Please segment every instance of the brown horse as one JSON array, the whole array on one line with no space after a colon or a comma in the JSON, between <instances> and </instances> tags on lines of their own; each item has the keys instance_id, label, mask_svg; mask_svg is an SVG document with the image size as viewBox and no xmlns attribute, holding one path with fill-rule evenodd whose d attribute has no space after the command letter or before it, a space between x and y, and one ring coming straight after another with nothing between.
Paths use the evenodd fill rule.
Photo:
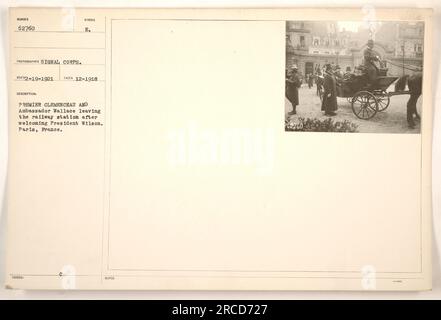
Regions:
<instances>
[{"instance_id":1,"label":"brown horse","mask_svg":"<svg viewBox=\"0 0 441 320\"><path fill-rule=\"evenodd\" d=\"M407 120L409 128L415 128L414 115L417 120L420 120L420 117L417 111L416 106L417 101L420 96L422 92L422 72L418 71L411 75L404 75L398 79L395 85L395 92L404 91L406 85L408 86L410 97L407 103Z\"/></svg>"}]
</instances>

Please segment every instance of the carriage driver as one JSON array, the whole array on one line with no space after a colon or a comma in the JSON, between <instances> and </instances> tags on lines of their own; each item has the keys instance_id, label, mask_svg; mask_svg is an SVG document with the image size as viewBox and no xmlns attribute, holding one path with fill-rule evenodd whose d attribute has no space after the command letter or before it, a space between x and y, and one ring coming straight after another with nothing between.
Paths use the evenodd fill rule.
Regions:
<instances>
[{"instance_id":1,"label":"carriage driver","mask_svg":"<svg viewBox=\"0 0 441 320\"><path fill-rule=\"evenodd\" d=\"M364 65L367 71L368 79L369 79L369 83L373 83L377 78L378 73L378 69L375 63L376 61L380 61L380 57L378 53L374 50L373 51L374 43L374 42L371 38L367 43L367 47L364 51L363 56L364 54Z\"/></svg>"}]
</instances>

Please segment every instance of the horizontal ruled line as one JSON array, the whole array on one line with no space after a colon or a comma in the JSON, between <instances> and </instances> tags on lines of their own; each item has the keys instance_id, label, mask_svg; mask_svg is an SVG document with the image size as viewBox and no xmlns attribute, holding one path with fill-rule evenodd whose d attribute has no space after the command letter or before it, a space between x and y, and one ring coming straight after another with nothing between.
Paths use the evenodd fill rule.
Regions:
<instances>
[{"instance_id":1,"label":"horizontal ruled line","mask_svg":"<svg viewBox=\"0 0 441 320\"><path fill-rule=\"evenodd\" d=\"M16 46L13 48L18 49L84 49L99 50L103 50L106 48L98 47L36 47L20 46Z\"/></svg>"},{"instance_id":2,"label":"horizontal ruled line","mask_svg":"<svg viewBox=\"0 0 441 320\"><path fill-rule=\"evenodd\" d=\"M109 268L108 271L133 271L142 272L140 271L149 272L210 272L215 273L222 272L253 273L334 273L347 273L360 274L362 270L355 270L357 271L350 270L344 271L346 270L244 270L224 269L226 270L216 269L211 270L207 269L158 269L124 268ZM421 274L421 271L376 271L376 274Z\"/></svg>"},{"instance_id":3,"label":"horizontal ruled line","mask_svg":"<svg viewBox=\"0 0 441 320\"><path fill-rule=\"evenodd\" d=\"M85 63L77 64L50 64L32 63L24 63L16 62L13 64L18 65L23 65L27 66L31 65L46 66L105 66L105 64L89 64Z\"/></svg>"},{"instance_id":4,"label":"horizontal ruled line","mask_svg":"<svg viewBox=\"0 0 441 320\"><path fill-rule=\"evenodd\" d=\"M105 82L105 80L86 81L68 80L59 80L37 81L27 80L13 79L14 81L29 82L42 82L46 83L55 82L70 82L87 83L92 83L101 82Z\"/></svg>"},{"instance_id":5,"label":"horizontal ruled line","mask_svg":"<svg viewBox=\"0 0 441 320\"><path fill-rule=\"evenodd\" d=\"M14 30L14 32L19 33L79 33L86 34L95 33L104 34L104 32L100 31L67 31L69 30L64 31L60 30L56 31L45 30L33 31L24 31Z\"/></svg>"}]
</instances>

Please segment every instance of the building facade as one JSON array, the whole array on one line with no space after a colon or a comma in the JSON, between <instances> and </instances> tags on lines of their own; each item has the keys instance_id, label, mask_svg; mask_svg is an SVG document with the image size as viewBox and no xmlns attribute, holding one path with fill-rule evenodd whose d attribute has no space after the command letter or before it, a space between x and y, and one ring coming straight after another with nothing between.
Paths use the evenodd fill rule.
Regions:
<instances>
[{"instance_id":1,"label":"building facade","mask_svg":"<svg viewBox=\"0 0 441 320\"><path fill-rule=\"evenodd\" d=\"M394 75L408 74L412 72L408 67L422 66L423 54L423 39L424 27L422 23L385 22L381 24L374 31L362 27L356 32L340 29L337 22L291 21L286 23L286 65L287 69L296 64L300 73L304 75L314 73L317 68L321 68L328 63L339 65L344 72L348 66L352 70L363 62L363 52L369 39L375 39L375 49L387 63L388 73Z\"/></svg>"}]
</instances>

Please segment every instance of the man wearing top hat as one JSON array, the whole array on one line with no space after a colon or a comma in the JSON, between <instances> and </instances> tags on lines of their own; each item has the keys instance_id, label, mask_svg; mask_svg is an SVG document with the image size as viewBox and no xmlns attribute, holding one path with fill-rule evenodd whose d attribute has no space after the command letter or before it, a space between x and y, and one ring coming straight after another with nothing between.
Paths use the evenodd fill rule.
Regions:
<instances>
[{"instance_id":1,"label":"man wearing top hat","mask_svg":"<svg viewBox=\"0 0 441 320\"><path fill-rule=\"evenodd\" d=\"M296 107L299 103L299 100L298 89L301 85L301 82L299 77L298 74L297 66L295 64L292 68L288 78L286 78L286 96L292 105L293 110L287 114L292 115L296 114Z\"/></svg>"},{"instance_id":2,"label":"man wearing top hat","mask_svg":"<svg viewBox=\"0 0 441 320\"><path fill-rule=\"evenodd\" d=\"M350 78L352 75L351 67L349 65L348 67L347 65L346 70L343 76L345 78Z\"/></svg>"}]
</instances>

